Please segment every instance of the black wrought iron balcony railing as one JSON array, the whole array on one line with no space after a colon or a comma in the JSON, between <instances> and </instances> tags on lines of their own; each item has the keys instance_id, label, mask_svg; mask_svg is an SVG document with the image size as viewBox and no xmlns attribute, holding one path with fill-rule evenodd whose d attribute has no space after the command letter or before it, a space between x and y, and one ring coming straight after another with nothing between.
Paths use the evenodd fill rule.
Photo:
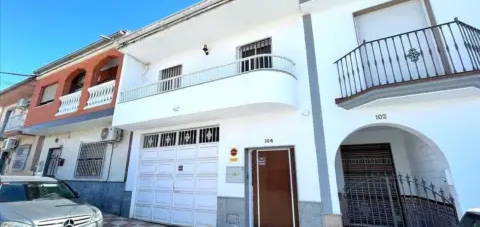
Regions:
<instances>
[{"instance_id":1,"label":"black wrought iron balcony railing","mask_svg":"<svg viewBox=\"0 0 480 227\"><path fill-rule=\"evenodd\" d=\"M437 79L448 76L456 76L471 72L480 71L480 30L455 18L454 21L371 41L365 42L335 62L338 72L338 77L341 93L341 98L337 99L337 103L377 88L381 88L426 80Z\"/></svg>"}]
</instances>

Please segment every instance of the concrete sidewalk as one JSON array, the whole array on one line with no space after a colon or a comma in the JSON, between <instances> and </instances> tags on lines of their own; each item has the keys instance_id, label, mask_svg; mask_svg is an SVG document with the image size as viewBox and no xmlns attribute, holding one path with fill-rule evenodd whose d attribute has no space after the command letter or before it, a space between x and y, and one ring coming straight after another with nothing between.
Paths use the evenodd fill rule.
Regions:
<instances>
[{"instance_id":1,"label":"concrete sidewalk","mask_svg":"<svg viewBox=\"0 0 480 227\"><path fill-rule=\"evenodd\" d=\"M104 217L103 224L104 227L167 227L167 226L138 220L130 219L123 217L104 213L103 216Z\"/></svg>"}]
</instances>

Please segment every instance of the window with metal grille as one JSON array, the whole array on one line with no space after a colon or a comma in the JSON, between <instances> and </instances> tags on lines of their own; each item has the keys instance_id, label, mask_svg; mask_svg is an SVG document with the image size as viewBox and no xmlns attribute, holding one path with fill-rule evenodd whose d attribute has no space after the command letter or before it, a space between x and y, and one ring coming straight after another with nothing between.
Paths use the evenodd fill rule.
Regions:
<instances>
[{"instance_id":1,"label":"window with metal grille","mask_svg":"<svg viewBox=\"0 0 480 227\"><path fill-rule=\"evenodd\" d=\"M179 77L182 73L182 65L179 65L172 67L161 70L160 75L160 81L159 88L162 92L176 89L180 87L181 83L181 78Z\"/></svg>"},{"instance_id":2,"label":"window with metal grille","mask_svg":"<svg viewBox=\"0 0 480 227\"><path fill-rule=\"evenodd\" d=\"M219 127L212 127L208 128L203 128L199 130L199 143L205 143L218 142L219 140Z\"/></svg>"},{"instance_id":3,"label":"window with metal grille","mask_svg":"<svg viewBox=\"0 0 480 227\"><path fill-rule=\"evenodd\" d=\"M102 173L104 159L107 147L108 144L103 142L95 142L93 143L85 143L81 144L80 149L79 155L77 160L77 164L75 172L75 177L100 177Z\"/></svg>"},{"instance_id":4,"label":"window with metal grille","mask_svg":"<svg viewBox=\"0 0 480 227\"><path fill-rule=\"evenodd\" d=\"M272 68L272 58L267 54L271 54L272 47L271 46L271 37L266 39L262 40L241 46L239 49L239 56L241 59L248 58L240 63L240 71L245 72L258 69L267 68ZM256 55L262 55L257 57L251 57Z\"/></svg>"},{"instance_id":5,"label":"window with metal grille","mask_svg":"<svg viewBox=\"0 0 480 227\"><path fill-rule=\"evenodd\" d=\"M170 132L166 133L161 133L160 136L160 147L173 146L177 145L176 144L176 132Z\"/></svg>"},{"instance_id":6,"label":"window with metal grille","mask_svg":"<svg viewBox=\"0 0 480 227\"><path fill-rule=\"evenodd\" d=\"M196 143L197 131L197 130L193 129L195 130L191 130L179 131L179 145L183 145L194 144Z\"/></svg>"},{"instance_id":7,"label":"window with metal grille","mask_svg":"<svg viewBox=\"0 0 480 227\"><path fill-rule=\"evenodd\" d=\"M13 163L12 168L13 169L17 171L23 170L25 167L26 161L28 157L30 151L31 145L21 145L16 148L15 154L15 158Z\"/></svg>"},{"instance_id":8,"label":"window with metal grille","mask_svg":"<svg viewBox=\"0 0 480 227\"><path fill-rule=\"evenodd\" d=\"M159 139L159 135L157 134L151 134L153 135L148 135L144 136L143 147L144 148L150 148L157 147L158 145Z\"/></svg>"}]
</instances>

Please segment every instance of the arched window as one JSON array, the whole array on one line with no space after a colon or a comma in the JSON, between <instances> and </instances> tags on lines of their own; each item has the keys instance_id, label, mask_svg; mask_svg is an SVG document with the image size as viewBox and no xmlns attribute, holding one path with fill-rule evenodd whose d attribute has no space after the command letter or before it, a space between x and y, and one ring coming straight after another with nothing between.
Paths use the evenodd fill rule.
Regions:
<instances>
[{"instance_id":1,"label":"arched window","mask_svg":"<svg viewBox=\"0 0 480 227\"><path fill-rule=\"evenodd\" d=\"M109 58L106 62L104 61L103 60L104 64L101 63L97 69L95 73L95 77L94 82L95 84L99 84L114 80L115 80L117 74L119 62L118 58Z\"/></svg>"},{"instance_id":2,"label":"arched window","mask_svg":"<svg viewBox=\"0 0 480 227\"><path fill-rule=\"evenodd\" d=\"M81 90L83 87L85 79L86 72L83 70L74 75L72 80L71 81L70 89L69 90L68 94L70 94Z\"/></svg>"}]
</instances>

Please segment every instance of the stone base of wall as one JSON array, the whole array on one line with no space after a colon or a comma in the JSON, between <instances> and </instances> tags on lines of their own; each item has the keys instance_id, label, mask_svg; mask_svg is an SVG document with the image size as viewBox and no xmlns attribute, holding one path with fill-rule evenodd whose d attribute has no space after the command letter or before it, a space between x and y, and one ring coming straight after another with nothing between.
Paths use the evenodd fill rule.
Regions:
<instances>
[{"instance_id":1,"label":"stone base of wall","mask_svg":"<svg viewBox=\"0 0 480 227\"><path fill-rule=\"evenodd\" d=\"M299 220L300 226L305 227L318 227L322 226L322 206L320 202L315 202L299 201Z\"/></svg>"},{"instance_id":2,"label":"stone base of wall","mask_svg":"<svg viewBox=\"0 0 480 227\"><path fill-rule=\"evenodd\" d=\"M217 226L228 227L242 227L247 226L246 222L247 218L246 213L246 202L244 198L226 197L217 197Z\"/></svg>"},{"instance_id":3,"label":"stone base of wall","mask_svg":"<svg viewBox=\"0 0 480 227\"><path fill-rule=\"evenodd\" d=\"M131 191L125 191L125 182L108 182L86 181L64 181L74 190L79 193L80 199L90 204L95 206L104 212L121 216L128 217L130 209L131 197Z\"/></svg>"},{"instance_id":4,"label":"stone base of wall","mask_svg":"<svg viewBox=\"0 0 480 227\"><path fill-rule=\"evenodd\" d=\"M248 221L250 217L248 217L247 202L245 198L225 197L217 197L217 226L228 227L248 227ZM299 201L299 218L300 226L305 227L321 227L323 222L323 215L321 214L322 206L320 202L313 202ZM325 221L329 223L331 218Z\"/></svg>"},{"instance_id":5,"label":"stone base of wall","mask_svg":"<svg viewBox=\"0 0 480 227\"><path fill-rule=\"evenodd\" d=\"M343 227L342 216L338 214L323 214L322 217L322 221L323 225L321 226L326 227Z\"/></svg>"}]
</instances>

